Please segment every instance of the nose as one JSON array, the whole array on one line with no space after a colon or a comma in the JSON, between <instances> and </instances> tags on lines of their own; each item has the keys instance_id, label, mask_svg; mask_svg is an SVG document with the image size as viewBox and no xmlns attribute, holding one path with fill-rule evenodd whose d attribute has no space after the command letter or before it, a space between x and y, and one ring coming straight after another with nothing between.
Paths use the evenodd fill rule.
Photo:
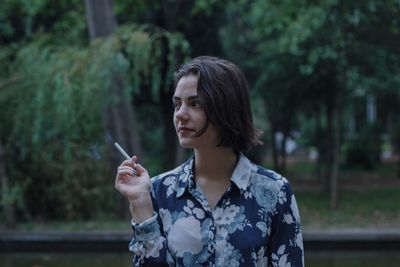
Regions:
<instances>
[{"instance_id":1,"label":"nose","mask_svg":"<svg viewBox=\"0 0 400 267\"><path fill-rule=\"evenodd\" d=\"M188 120L189 118L188 108L184 105L182 105L182 106L178 108L180 109L175 110L174 115L177 120Z\"/></svg>"}]
</instances>

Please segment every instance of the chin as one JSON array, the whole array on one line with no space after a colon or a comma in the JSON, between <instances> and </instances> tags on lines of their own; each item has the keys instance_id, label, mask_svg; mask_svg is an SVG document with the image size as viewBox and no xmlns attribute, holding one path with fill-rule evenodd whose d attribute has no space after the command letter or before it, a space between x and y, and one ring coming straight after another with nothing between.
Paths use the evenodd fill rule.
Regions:
<instances>
[{"instance_id":1,"label":"chin","mask_svg":"<svg viewBox=\"0 0 400 267\"><path fill-rule=\"evenodd\" d=\"M189 149L193 148L192 144L191 146L190 143L186 142L180 142L182 141L179 142L181 147Z\"/></svg>"},{"instance_id":2,"label":"chin","mask_svg":"<svg viewBox=\"0 0 400 267\"><path fill-rule=\"evenodd\" d=\"M187 149L194 149L198 144L198 142L196 142L191 138L181 138L179 139L178 139L180 146Z\"/></svg>"}]
</instances>

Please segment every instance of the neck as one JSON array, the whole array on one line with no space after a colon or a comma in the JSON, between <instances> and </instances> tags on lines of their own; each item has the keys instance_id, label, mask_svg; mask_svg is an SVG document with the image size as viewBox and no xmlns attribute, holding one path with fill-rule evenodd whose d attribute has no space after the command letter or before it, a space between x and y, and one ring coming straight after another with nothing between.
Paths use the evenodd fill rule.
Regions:
<instances>
[{"instance_id":1,"label":"neck","mask_svg":"<svg viewBox=\"0 0 400 267\"><path fill-rule=\"evenodd\" d=\"M204 179L210 179L214 180L230 178L237 163L238 155L234 152L232 148L222 147L215 147L211 149L194 150L195 158L195 171L196 177L201 177Z\"/></svg>"}]
</instances>

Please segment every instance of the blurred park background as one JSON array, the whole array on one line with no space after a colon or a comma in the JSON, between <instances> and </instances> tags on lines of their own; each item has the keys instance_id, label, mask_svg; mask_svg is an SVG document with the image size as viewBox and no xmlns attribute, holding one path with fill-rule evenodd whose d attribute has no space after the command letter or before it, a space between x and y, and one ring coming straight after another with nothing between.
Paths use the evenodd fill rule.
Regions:
<instances>
[{"instance_id":1,"label":"blurred park background","mask_svg":"<svg viewBox=\"0 0 400 267\"><path fill-rule=\"evenodd\" d=\"M172 122L173 74L180 64L198 55L211 55L230 59L243 69L250 84L255 125L264 131L264 145L247 153L253 160L286 176L295 190L304 229L346 228L400 228L400 0L370 0L358 1L324 0L313 1L293 0L272 1L258 0L186 0L57 0L1 0L0 5L0 167L1 192L0 228L26 230L54 229L69 230L130 229L127 203L114 189L115 170L123 159L111 144L117 140L131 155L136 154L152 175L168 170L185 159L191 153L178 147Z\"/></svg>"}]
</instances>

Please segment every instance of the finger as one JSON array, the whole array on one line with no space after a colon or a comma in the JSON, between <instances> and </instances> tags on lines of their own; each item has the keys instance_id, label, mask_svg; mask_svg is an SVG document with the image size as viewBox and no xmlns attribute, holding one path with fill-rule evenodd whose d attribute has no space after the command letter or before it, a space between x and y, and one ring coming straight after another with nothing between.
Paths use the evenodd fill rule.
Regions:
<instances>
[{"instance_id":1,"label":"finger","mask_svg":"<svg viewBox=\"0 0 400 267\"><path fill-rule=\"evenodd\" d=\"M117 175L128 175L135 176L137 173L137 171L133 168L127 166L123 166L118 168L118 172Z\"/></svg>"},{"instance_id":2,"label":"finger","mask_svg":"<svg viewBox=\"0 0 400 267\"><path fill-rule=\"evenodd\" d=\"M120 166L127 166L134 167L135 165L135 161L133 161L133 156L132 159L128 160L124 160L121 164Z\"/></svg>"},{"instance_id":3,"label":"finger","mask_svg":"<svg viewBox=\"0 0 400 267\"><path fill-rule=\"evenodd\" d=\"M120 166L116 169L119 171L120 170L130 170L130 171L134 170L134 168L130 166Z\"/></svg>"},{"instance_id":4,"label":"finger","mask_svg":"<svg viewBox=\"0 0 400 267\"><path fill-rule=\"evenodd\" d=\"M126 171L122 171L117 174L115 181L115 188L117 189L122 185L128 183L132 180L130 179L134 179L134 175L133 177L132 172Z\"/></svg>"},{"instance_id":5,"label":"finger","mask_svg":"<svg viewBox=\"0 0 400 267\"><path fill-rule=\"evenodd\" d=\"M117 175L116 180L120 181L118 180L124 181L130 178L132 178L132 173L130 173L126 171L127 172L119 172Z\"/></svg>"}]
</instances>

